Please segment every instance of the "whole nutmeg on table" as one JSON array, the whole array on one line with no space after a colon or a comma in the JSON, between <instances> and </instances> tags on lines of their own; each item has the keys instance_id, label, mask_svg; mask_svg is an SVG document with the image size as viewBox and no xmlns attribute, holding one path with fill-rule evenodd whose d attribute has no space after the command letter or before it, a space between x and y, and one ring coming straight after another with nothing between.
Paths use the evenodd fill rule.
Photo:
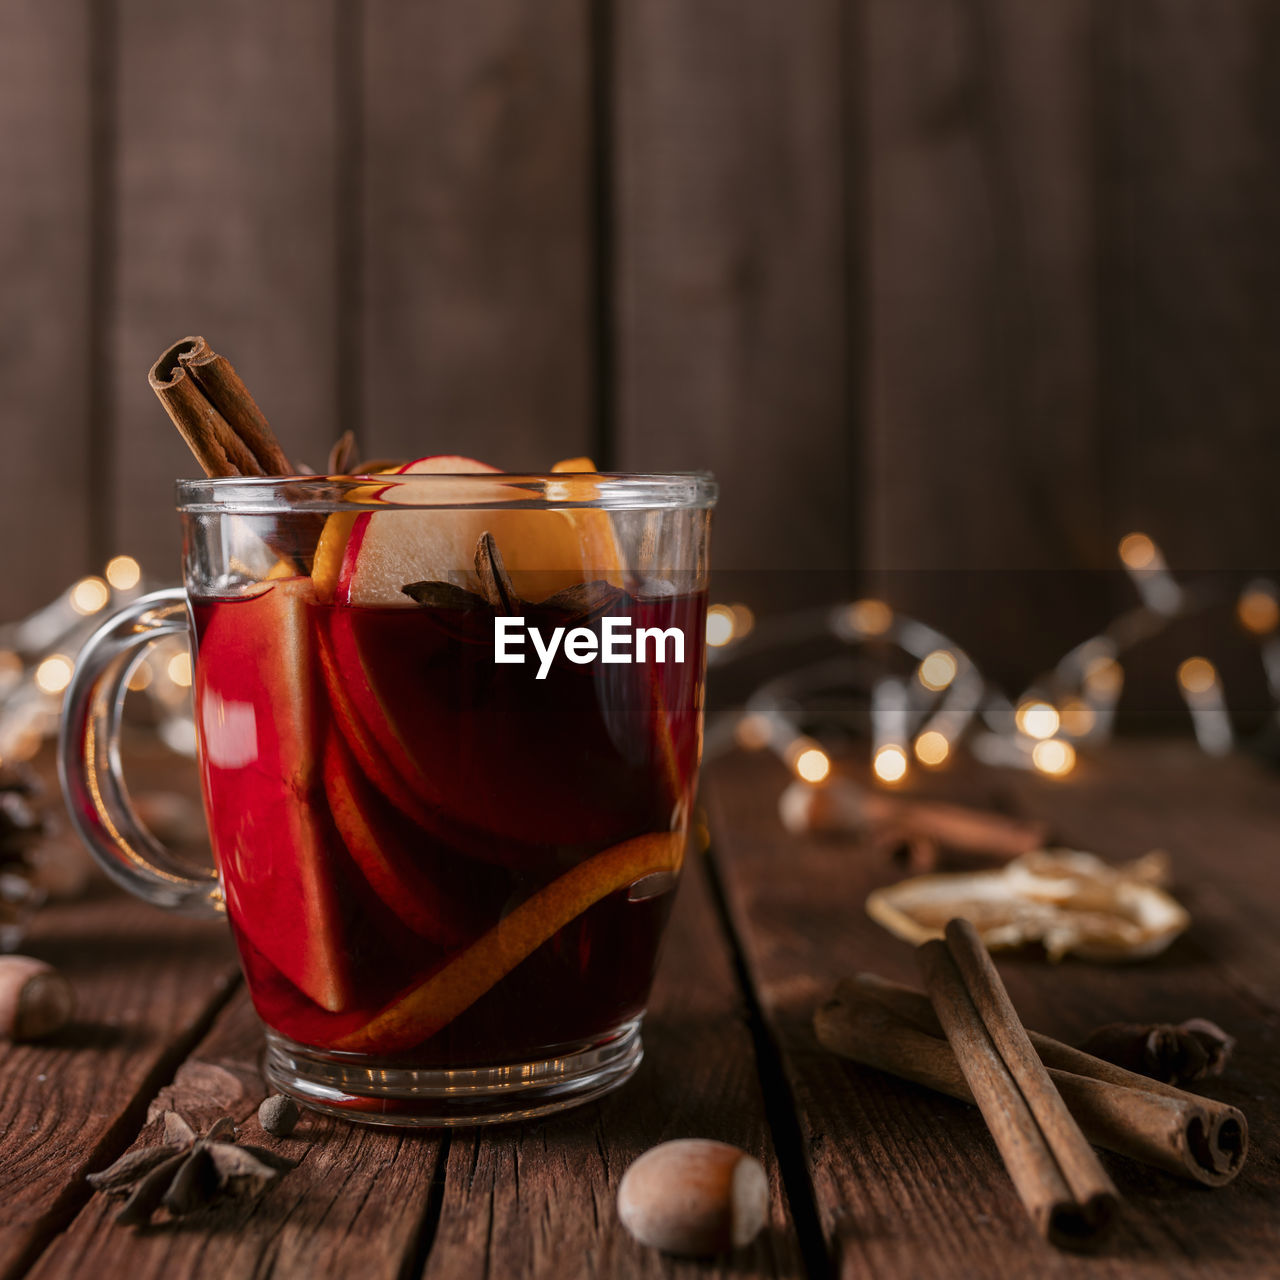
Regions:
<instances>
[{"instance_id":1,"label":"whole nutmeg on table","mask_svg":"<svg viewBox=\"0 0 1280 1280\"><path fill-rule=\"evenodd\" d=\"M769 1220L769 1186L766 1172L758 1160L730 1144L704 1139L687 1139L665 1142L644 1153L627 1169L618 1190L618 1212L625 1227L641 1243L669 1253L697 1256L719 1253L748 1244Z\"/></svg>"},{"instance_id":2,"label":"whole nutmeg on table","mask_svg":"<svg viewBox=\"0 0 1280 1280\"><path fill-rule=\"evenodd\" d=\"M15 1041L37 1040L58 1030L68 1022L74 1009L74 995L70 984L64 975L44 961L21 955L0 955L0 1036Z\"/></svg>"},{"instance_id":3,"label":"whole nutmeg on table","mask_svg":"<svg viewBox=\"0 0 1280 1280\"><path fill-rule=\"evenodd\" d=\"M258 1119L264 1131L273 1136L281 1137L290 1136L297 1124L301 1114L298 1105L292 1098L279 1094L268 1096L258 1107Z\"/></svg>"}]
</instances>

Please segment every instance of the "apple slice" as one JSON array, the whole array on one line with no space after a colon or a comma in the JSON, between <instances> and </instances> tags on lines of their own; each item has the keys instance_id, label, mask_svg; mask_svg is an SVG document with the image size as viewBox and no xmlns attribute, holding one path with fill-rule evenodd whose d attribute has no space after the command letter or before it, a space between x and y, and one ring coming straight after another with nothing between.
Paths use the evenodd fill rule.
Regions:
<instances>
[{"instance_id":1,"label":"apple slice","mask_svg":"<svg viewBox=\"0 0 1280 1280\"><path fill-rule=\"evenodd\" d=\"M200 639L195 695L209 821L229 912L237 927L278 970L324 1010L338 1011L348 1006L353 992L329 819L320 778L320 746L315 703L315 678L308 604L315 598L310 578L279 579L258 595L218 605Z\"/></svg>"},{"instance_id":2,"label":"apple slice","mask_svg":"<svg viewBox=\"0 0 1280 1280\"><path fill-rule=\"evenodd\" d=\"M434 566L446 565L438 579L447 580L454 569L471 567L478 531L459 559L455 538L473 512L438 509L397 512L390 510L355 513L342 542L343 555L334 577L333 599L348 605L406 604L401 588L407 583L436 577ZM443 475L497 473L497 468L470 458L454 455L424 457L394 469L386 474ZM421 483L406 496L418 502L435 495ZM438 486L440 501L449 501L449 486ZM391 485L371 491L374 496L386 497ZM494 500L501 501L505 493L499 487ZM326 556L325 572L330 572Z\"/></svg>"},{"instance_id":3,"label":"apple slice","mask_svg":"<svg viewBox=\"0 0 1280 1280\"><path fill-rule=\"evenodd\" d=\"M333 597L338 603L360 605L404 605L403 585L420 580L452 581L475 590L479 585L474 570L475 547L482 533L489 530L496 539L515 588L523 598L537 603L564 588L597 578L622 584L621 558L607 513L588 508L556 510L466 506L394 511L396 488L390 484L381 494L387 505L383 510L358 514L346 542ZM398 475L501 474L494 468L466 457L444 456L420 459L400 469ZM420 483L405 487L407 504L438 495L443 503L456 495L453 486L428 487ZM512 491L497 483L486 499L496 503L515 502ZM474 487L465 500L471 504L477 500Z\"/></svg>"},{"instance_id":4,"label":"apple slice","mask_svg":"<svg viewBox=\"0 0 1280 1280\"><path fill-rule=\"evenodd\" d=\"M372 890L415 933L447 949L454 949L471 940L478 932L465 879L446 854L430 846L427 832L413 829L369 786L339 735L329 734L324 750L324 785L334 823Z\"/></svg>"},{"instance_id":5,"label":"apple slice","mask_svg":"<svg viewBox=\"0 0 1280 1280\"><path fill-rule=\"evenodd\" d=\"M312 561L312 579L315 585L317 597L321 602L328 603L334 598L347 545L353 528L361 513L357 511L338 511L329 515L321 532ZM347 496L349 500L357 501L374 496L382 491L382 486L369 486L356 487ZM373 471L370 474L385 474L399 469L398 465Z\"/></svg>"},{"instance_id":6,"label":"apple slice","mask_svg":"<svg viewBox=\"0 0 1280 1280\"><path fill-rule=\"evenodd\" d=\"M470 1007L523 960L565 926L607 895L657 871L678 871L683 856L684 836L679 832L641 835L590 857L531 896L466 949L378 1013L362 1027L335 1040L332 1047L346 1051L392 1053L412 1048L430 1038Z\"/></svg>"}]
</instances>

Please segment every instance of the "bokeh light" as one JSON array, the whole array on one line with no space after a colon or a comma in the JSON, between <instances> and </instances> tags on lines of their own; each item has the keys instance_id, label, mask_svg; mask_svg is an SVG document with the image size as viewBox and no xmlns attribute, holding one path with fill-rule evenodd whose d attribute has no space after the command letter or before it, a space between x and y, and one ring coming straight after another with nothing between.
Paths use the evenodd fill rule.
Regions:
<instances>
[{"instance_id":1,"label":"bokeh light","mask_svg":"<svg viewBox=\"0 0 1280 1280\"><path fill-rule=\"evenodd\" d=\"M735 740L740 747L747 750L760 750L767 747L772 737L773 727L768 717L759 713L752 712L741 716L735 728Z\"/></svg>"},{"instance_id":2,"label":"bokeh light","mask_svg":"<svg viewBox=\"0 0 1280 1280\"><path fill-rule=\"evenodd\" d=\"M908 758L902 747L895 745L887 745L880 748L875 754L873 761L873 771L880 780L887 783L895 783L904 778L908 770Z\"/></svg>"},{"instance_id":3,"label":"bokeh light","mask_svg":"<svg viewBox=\"0 0 1280 1280\"><path fill-rule=\"evenodd\" d=\"M141 578L141 568L138 561L131 556L125 555L117 555L108 562L105 571L107 582L116 590L130 590L137 586Z\"/></svg>"},{"instance_id":4,"label":"bokeh light","mask_svg":"<svg viewBox=\"0 0 1280 1280\"><path fill-rule=\"evenodd\" d=\"M1026 701L1019 706L1015 714L1015 721L1019 730L1028 736L1039 740L1050 739L1060 728L1060 715L1055 707L1045 701Z\"/></svg>"},{"instance_id":5,"label":"bokeh light","mask_svg":"<svg viewBox=\"0 0 1280 1280\"><path fill-rule=\"evenodd\" d=\"M1113 658L1101 657L1090 663L1084 675L1084 684L1088 693L1098 698L1114 698L1120 693L1124 682L1123 668Z\"/></svg>"},{"instance_id":6,"label":"bokeh light","mask_svg":"<svg viewBox=\"0 0 1280 1280\"><path fill-rule=\"evenodd\" d=\"M190 654L186 652L177 652L169 660L166 668L168 677L175 685L185 688L190 686L192 682L192 670Z\"/></svg>"},{"instance_id":7,"label":"bokeh light","mask_svg":"<svg viewBox=\"0 0 1280 1280\"><path fill-rule=\"evenodd\" d=\"M1212 689L1217 680L1216 669L1210 661L1200 656L1193 656L1180 663L1177 674L1178 683L1185 692L1192 694L1203 694Z\"/></svg>"},{"instance_id":8,"label":"bokeh light","mask_svg":"<svg viewBox=\"0 0 1280 1280\"><path fill-rule=\"evenodd\" d=\"M1119 543L1119 555L1124 565L1131 570L1141 570L1151 567L1157 559L1158 553L1154 543L1150 537L1143 533L1135 532L1124 536Z\"/></svg>"},{"instance_id":9,"label":"bokeh light","mask_svg":"<svg viewBox=\"0 0 1280 1280\"><path fill-rule=\"evenodd\" d=\"M1063 731L1073 737L1085 737L1093 731L1097 719L1095 711L1089 704L1078 698L1070 698L1063 702L1059 712Z\"/></svg>"},{"instance_id":10,"label":"bokeh light","mask_svg":"<svg viewBox=\"0 0 1280 1280\"><path fill-rule=\"evenodd\" d=\"M79 580L71 589L69 595L70 604L75 611L84 616L98 612L107 604L110 594L107 584L100 578L91 576Z\"/></svg>"},{"instance_id":11,"label":"bokeh light","mask_svg":"<svg viewBox=\"0 0 1280 1280\"><path fill-rule=\"evenodd\" d=\"M950 743L944 734L935 730L926 730L914 742L914 752L920 762L931 767L936 767L944 763L950 755Z\"/></svg>"},{"instance_id":12,"label":"bokeh light","mask_svg":"<svg viewBox=\"0 0 1280 1280\"><path fill-rule=\"evenodd\" d=\"M734 622L734 637L738 639L744 638L753 630L755 623L755 616L753 610L747 605L740 603L735 603L728 606Z\"/></svg>"},{"instance_id":13,"label":"bokeh light","mask_svg":"<svg viewBox=\"0 0 1280 1280\"><path fill-rule=\"evenodd\" d=\"M831 770L831 761L821 748L811 747L801 752L795 760L794 771L799 778L808 783L818 783L827 778Z\"/></svg>"},{"instance_id":14,"label":"bokeh light","mask_svg":"<svg viewBox=\"0 0 1280 1280\"><path fill-rule=\"evenodd\" d=\"M1048 739L1037 743L1032 752L1032 760L1037 769L1050 776L1063 776L1071 772L1076 763L1076 752L1070 744L1059 739Z\"/></svg>"},{"instance_id":15,"label":"bokeh light","mask_svg":"<svg viewBox=\"0 0 1280 1280\"><path fill-rule=\"evenodd\" d=\"M1250 587L1242 594L1237 605L1237 616L1242 626L1255 635L1263 635L1274 631L1280 623L1280 603L1272 591L1261 587Z\"/></svg>"},{"instance_id":16,"label":"bokeh light","mask_svg":"<svg viewBox=\"0 0 1280 1280\"><path fill-rule=\"evenodd\" d=\"M715 604L708 609L706 621L706 640L711 647L724 647L734 638L736 622L732 608L725 605Z\"/></svg>"},{"instance_id":17,"label":"bokeh light","mask_svg":"<svg viewBox=\"0 0 1280 1280\"><path fill-rule=\"evenodd\" d=\"M918 677L923 686L932 691L940 691L946 689L956 677L958 666L955 656L948 650L934 650L923 659L918 670Z\"/></svg>"},{"instance_id":18,"label":"bokeh light","mask_svg":"<svg viewBox=\"0 0 1280 1280\"><path fill-rule=\"evenodd\" d=\"M854 602L848 606L846 621L852 630L865 636L878 636L888 631L893 621L893 611L886 603L875 599L863 599Z\"/></svg>"},{"instance_id":19,"label":"bokeh light","mask_svg":"<svg viewBox=\"0 0 1280 1280\"><path fill-rule=\"evenodd\" d=\"M36 685L42 692L52 695L62 693L72 680L73 664L69 658L61 654L53 654L42 661L36 668L34 677Z\"/></svg>"}]
</instances>

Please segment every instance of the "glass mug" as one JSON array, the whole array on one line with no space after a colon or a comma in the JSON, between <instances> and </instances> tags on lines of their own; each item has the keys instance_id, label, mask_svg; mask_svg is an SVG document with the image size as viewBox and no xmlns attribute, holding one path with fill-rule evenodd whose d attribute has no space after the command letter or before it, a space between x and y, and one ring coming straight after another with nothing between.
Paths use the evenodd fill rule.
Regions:
<instances>
[{"instance_id":1,"label":"glass mug","mask_svg":"<svg viewBox=\"0 0 1280 1280\"><path fill-rule=\"evenodd\" d=\"M487 474L188 480L177 484L186 588L156 592L115 613L84 646L65 703L58 764L72 821L98 860L117 882L156 905L229 917L251 997L267 1031L266 1074L272 1086L319 1110L381 1124L446 1125L505 1121L562 1109L623 1083L641 1061L640 1023L682 859L701 746L708 533L716 486L707 475ZM168 854L137 819L120 774L117 741L127 681L154 640L185 631L192 641L198 761L216 870L198 873Z\"/></svg>"}]
</instances>

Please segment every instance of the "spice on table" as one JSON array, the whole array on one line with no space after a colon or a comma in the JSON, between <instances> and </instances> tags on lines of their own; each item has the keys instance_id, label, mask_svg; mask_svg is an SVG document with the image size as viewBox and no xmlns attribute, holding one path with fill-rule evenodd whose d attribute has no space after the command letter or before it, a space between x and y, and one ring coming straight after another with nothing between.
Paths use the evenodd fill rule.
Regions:
<instances>
[{"instance_id":1,"label":"spice on table","mask_svg":"<svg viewBox=\"0 0 1280 1280\"><path fill-rule=\"evenodd\" d=\"M1096 1029L1079 1046L1082 1051L1144 1076L1175 1085L1221 1074L1235 1046L1234 1039L1209 1019L1194 1018L1178 1024L1114 1023Z\"/></svg>"},{"instance_id":2,"label":"spice on table","mask_svg":"<svg viewBox=\"0 0 1280 1280\"><path fill-rule=\"evenodd\" d=\"M917 957L934 1010L1018 1192L1043 1238L1061 1248L1093 1247L1109 1227L1119 1195L1031 1045L1000 978L976 930L967 920L955 919L946 924L944 939L929 940L918 949Z\"/></svg>"},{"instance_id":3,"label":"spice on table","mask_svg":"<svg viewBox=\"0 0 1280 1280\"><path fill-rule=\"evenodd\" d=\"M1237 1108L1134 1073L1034 1031L1027 1032L1032 1044L1089 1143L1206 1186L1219 1187L1231 1182L1243 1166L1248 1148L1247 1120ZM825 1048L842 1056L972 1104L974 1099L927 995L869 973L838 983L833 997L814 1013L815 1032Z\"/></svg>"},{"instance_id":4,"label":"spice on table","mask_svg":"<svg viewBox=\"0 0 1280 1280\"><path fill-rule=\"evenodd\" d=\"M1057 848L1024 854L998 870L921 876L873 891L866 900L866 913L894 935L917 945L942 935L947 921L958 916L972 921L988 950L1002 950L1040 943L1051 962L1071 953L1090 960L1112 962L1149 958L1163 951L1190 923L1189 913L1162 887L1168 880L1168 855L1156 850L1127 864L1111 865L1089 853Z\"/></svg>"},{"instance_id":5,"label":"spice on table","mask_svg":"<svg viewBox=\"0 0 1280 1280\"><path fill-rule=\"evenodd\" d=\"M943 850L1007 860L1043 847L1048 831L1047 823L971 807L885 794L857 784L853 779L838 775L819 785L796 781L787 788L778 802L783 824L793 833L840 833L864 835L875 850L889 854L905 850L909 869L920 873L934 869Z\"/></svg>"},{"instance_id":6,"label":"spice on table","mask_svg":"<svg viewBox=\"0 0 1280 1280\"><path fill-rule=\"evenodd\" d=\"M749 1244L767 1222L769 1214L769 1188L767 1174L758 1160L730 1144L704 1139L687 1139L665 1142L645 1152L626 1170L618 1190L618 1213L625 1227L639 1242L672 1254L703 1256L724 1252Z\"/></svg>"},{"instance_id":7,"label":"spice on table","mask_svg":"<svg viewBox=\"0 0 1280 1280\"><path fill-rule=\"evenodd\" d=\"M129 1152L106 1169L86 1177L95 1190L130 1193L115 1220L122 1225L143 1225L162 1206L175 1218L209 1206L227 1190L245 1184L261 1184L294 1167L295 1162L259 1146L237 1143L235 1123L228 1117L219 1118L202 1137L175 1111L164 1114L165 1143Z\"/></svg>"},{"instance_id":8,"label":"spice on table","mask_svg":"<svg viewBox=\"0 0 1280 1280\"><path fill-rule=\"evenodd\" d=\"M276 1094L265 1099L258 1108L258 1119L264 1131L273 1136L280 1137L290 1136L297 1124L300 1116L299 1107L293 1099L284 1095Z\"/></svg>"},{"instance_id":9,"label":"spice on table","mask_svg":"<svg viewBox=\"0 0 1280 1280\"><path fill-rule=\"evenodd\" d=\"M45 961L22 955L0 955L0 1036L16 1042L42 1039L65 1026L74 1011L74 993L70 983L64 975Z\"/></svg>"}]
</instances>

